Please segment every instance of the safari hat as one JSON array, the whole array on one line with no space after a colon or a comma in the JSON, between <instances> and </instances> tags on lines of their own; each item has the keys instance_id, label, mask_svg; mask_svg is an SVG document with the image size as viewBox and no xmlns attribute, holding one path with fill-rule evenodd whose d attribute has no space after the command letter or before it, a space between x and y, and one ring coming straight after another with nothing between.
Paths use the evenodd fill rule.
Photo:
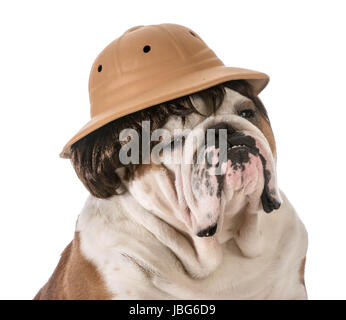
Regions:
<instances>
[{"instance_id":1,"label":"safari hat","mask_svg":"<svg viewBox=\"0 0 346 320\"><path fill-rule=\"evenodd\" d=\"M246 69L231 67L226 67L223 63L198 35L189 28L175 24L161 24L157 25L137 26L128 30L121 36L109 44L97 57L92 67L89 80L89 91L91 119L80 131L70 139L61 152L60 156L64 158L71 158L71 145L97 129L114 120L134 112L217 85L230 80L247 80L257 94L265 87L270 79L266 74Z\"/></svg>"}]
</instances>

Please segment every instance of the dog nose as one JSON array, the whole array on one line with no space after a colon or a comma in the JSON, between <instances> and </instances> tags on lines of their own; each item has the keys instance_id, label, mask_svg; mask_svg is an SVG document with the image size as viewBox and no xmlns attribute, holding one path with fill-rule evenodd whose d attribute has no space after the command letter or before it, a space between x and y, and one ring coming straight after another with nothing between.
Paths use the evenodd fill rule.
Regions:
<instances>
[{"instance_id":1,"label":"dog nose","mask_svg":"<svg viewBox=\"0 0 346 320\"><path fill-rule=\"evenodd\" d=\"M222 122L214 125L208 128L206 132L206 138L207 146L211 146L208 144L213 143L217 147L219 147L220 137L222 138L226 138L228 143L231 137L236 131L231 125L227 123ZM208 138L208 131L216 138L215 139L210 141ZM226 131L226 137L224 134ZM211 131L208 130L213 130Z\"/></svg>"},{"instance_id":2,"label":"dog nose","mask_svg":"<svg viewBox=\"0 0 346 320\"><path fill-rule=\"evenodd\" d=\"M212 236L216 233L217 227L217 223L215 223L215 224L197 233L197 236L200 237L208 237Z\"/></svg>"},{"instance_id":3,"label":"dog nose","mask_svg":"<svg viewBox=\"0 0 346 320\"><path fill-rule=\"evenodd\" d=\"M230 133L234 133L235 131L235 129L229 124L225 122L221 122L219 123L218 123L208 128L209 129L215 129L216 131L216 132L221 129L227 129L225 130L230 131Z\"/></svg>"}]
</instances>

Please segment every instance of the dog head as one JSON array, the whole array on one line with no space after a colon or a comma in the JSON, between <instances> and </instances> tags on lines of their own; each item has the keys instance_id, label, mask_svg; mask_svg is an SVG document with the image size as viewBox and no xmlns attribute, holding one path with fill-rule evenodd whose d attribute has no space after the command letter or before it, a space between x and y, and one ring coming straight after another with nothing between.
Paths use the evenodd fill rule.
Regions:
<instances>
[{"instance_id":1,"label":"dog head","mask_svg":"<svg viewBox=\"0 0 346 320\"><path fill-rule=\"evenodd\" d=\"M107 198L128 191L147 210L183 231L200 237L213 236L221 227L224 221L244 210L256 212L262 209L268 213L279 208L281 202L276 179L276 151L274 137L265 108L248 83L242 80L232 81L137 112L113 121L83 138L71 147L73 165L80 179L93 195L100 198Z\"/></svg>"}]
</instances>

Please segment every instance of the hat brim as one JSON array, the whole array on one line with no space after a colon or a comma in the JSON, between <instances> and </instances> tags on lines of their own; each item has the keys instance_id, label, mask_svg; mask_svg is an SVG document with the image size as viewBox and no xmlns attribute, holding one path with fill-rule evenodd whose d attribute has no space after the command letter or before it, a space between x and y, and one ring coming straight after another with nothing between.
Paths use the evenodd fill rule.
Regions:
<instances>
[{"instance_id":1,"label":"hat brim","mask_svg":"<svg viewBox=\"0 0 346 320\"><path fill-rule=\"evenodd\" d=\"M253 88L256 94L262 91L269 81L269 76L263 73L246 69L221 66L217 66L207 69L201 70L187 74L183 77L168 81L153 89L144 93L139 96L135 96L125 102L115 106L111 106L107 111L96 116L80 129L77 134L72 137L64 147L59 156L63 158L71 158L71 147L74 143L96 130L110 122L127 115L167 101L174 99L203 90L230 80L247 80Z\"/></svg>"}]
</instances>

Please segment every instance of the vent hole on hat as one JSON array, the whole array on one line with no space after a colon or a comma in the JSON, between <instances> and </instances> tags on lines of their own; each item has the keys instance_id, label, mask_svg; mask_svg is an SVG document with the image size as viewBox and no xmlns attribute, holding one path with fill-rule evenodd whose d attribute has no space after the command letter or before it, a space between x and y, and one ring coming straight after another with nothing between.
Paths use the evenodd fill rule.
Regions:
<instances>
[{"instance_id":1,"label":"vent hole on hat","mask_svg":"<svg viewBox=\"0 0 346 320\"><path fill-rule=\"evenodd\" d=\"M99 65L97 69L99 73L100 72L102 71L102 65Z\"/></svg>"},{"instance_id":2,"label":"vent hole on hat","mask_svg":"<svg viewBox=\"0 0 346 320\"><path fill-rule=\"evenodd\" d=\"M151 50L151 47L148 45L147 45L145 46L144 46L143 50L146 54L147 53Z\"/></svg>"},{"instance_id":3,"label":"vent hole on hat","mask_svg":"<svg viewBox=\"0 0 346 320\"><path fill-rule=\"evenodd\" d=\"M190 31L190 33L192 36L197 37L197 35L192 31Z\"/></svg>"}]
</instances>

